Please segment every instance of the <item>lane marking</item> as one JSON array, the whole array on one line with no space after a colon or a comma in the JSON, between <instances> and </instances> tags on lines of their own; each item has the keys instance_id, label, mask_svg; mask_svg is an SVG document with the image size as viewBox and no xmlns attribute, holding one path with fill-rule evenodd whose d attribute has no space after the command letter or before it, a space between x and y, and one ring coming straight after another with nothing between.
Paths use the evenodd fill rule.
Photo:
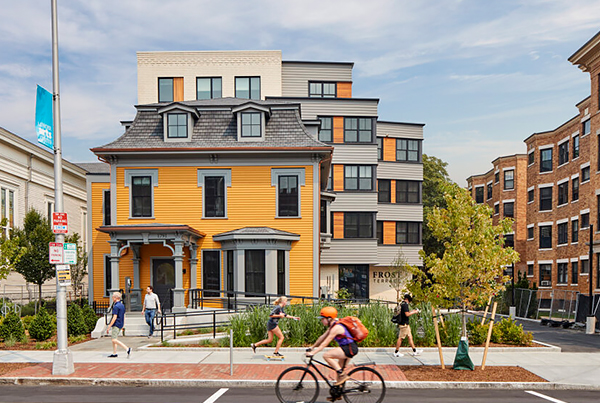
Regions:
<instances>
[{"instance_id":1,"label":"lane marking","mask_svg":"<svg viewBox=\"0 0 600 403\"><path fill-rule=\"evenodd\" d=\"M534 391L525 390L525 392L549 401L556 403L567 403L567 402L550 397Z\"/></svg>"},{"instance_id":2,"label":"lane marking","mask_svg":"<svg viewBox=\"0 0 600 403\"><path fill-rule=\"evenodd\" d=\"M202 403L213 403L218 399L226 392L230 389L228 388L221 388L206 400Z\"/></svg>"}]
</instances>

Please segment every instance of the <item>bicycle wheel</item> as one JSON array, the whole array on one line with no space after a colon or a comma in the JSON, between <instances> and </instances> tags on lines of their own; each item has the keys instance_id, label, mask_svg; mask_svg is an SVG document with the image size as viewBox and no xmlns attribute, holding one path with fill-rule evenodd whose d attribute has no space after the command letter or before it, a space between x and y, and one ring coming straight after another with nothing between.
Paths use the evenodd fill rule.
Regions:
<instances>
[{"instance_id":1,"label":"bicycle wheel","mask_svg":"<svg viewBox=\"0 0 600 403\"><path fill-rule=\"evenodd\" d=\"M348 373L350 378L346 382L344 386L343 397L347 403L379 403L383 401L386 389L384 381L381 375L374 369L367 367L357 367Z\"/></svg>"},{"instance_id":2,"label":"bicycle wheel","mask_svg":"<svg viewBox=\"0 0 600 403\"><path fill-rule=\"evenodd\" d=\"M311 371L304 367L290 367L282 372L278 378L275 388L277 397L281 403L312 403L317 399L319 392L319 387L316 376Z\"/></svg>"}]
</instances>

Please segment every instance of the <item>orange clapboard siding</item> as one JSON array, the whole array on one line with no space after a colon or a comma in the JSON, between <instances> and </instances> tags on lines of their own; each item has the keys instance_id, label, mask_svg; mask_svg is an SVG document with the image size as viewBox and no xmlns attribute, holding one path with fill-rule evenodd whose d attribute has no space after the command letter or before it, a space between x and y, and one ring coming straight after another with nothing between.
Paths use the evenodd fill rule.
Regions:
<instances>
[{"instance_id":1,"label":"orange clapboard siding","mask_svg":"<svg viewBox=\"0 0 600 403\"><path fill-rule=\"evenodd\" d=\"M343 117L339 117L335 116L337 117L333 117L333 142L336 143L343 143L344 141L344 119Z\"/></svg>"},{"instance_id":2,"label":"orange clapboard siding","mask_svg":"<svg viewBox=\"0 0 600 403\"><path fill-rule=\"evenodd\" d=\"M385 221L383 224L383 228L384 244L388 245L397 243L396 242L396 224L395 222L391 222Z\"/></svg>"},{"instance_id":3,"label":"orange clapboard siding","mask_svg":"<svg viewBox=\"0 0 600 403\"><path fill-rule=\"evenodd\" d=\"M184 84L183 77L176 77L174 78L173 79L173 93L174 91L173 98L174 102L184 101Z\"/></svg>"},{"instance_id":4,"label":"orange clapboard siding","mask_svg":"<svg viewBox=\"0 0 600 403\"><path fill-rule=\"evenodd\" d=\"M383 141L383 153L384 151L383 160L386 161L395 161L396 159L396 139L394 138L384 138Z\"/></svg>"},{"instance_id":5,"label":"orange clapboard siding","mask_svg":"<svg viewBox=\"0 0 600 403\"><path fill-rule=\"evenodd\" d=\"M395 180L391 180L390 191L390 199L391 203L396 203L396 182Z\"/></svg>"},{"instance_id":6,"label":"orange clapboard siding","mask_svg":"<svg viewBox=\"0 0 600 403\"><path fill-rule=\"evenodd\" d=\"M92 297L95 300L101 300L104 296L105 291L104 278L104 258L105 254L110 254L110 247L108 243L110 238L109 235L94 230L92 232L91 241L94 246L90 257L94 263L94 278L89 280L93 282L93 289L94 293ZM97 228L103 225L103 214L102 210L103 202L103 189L110 190L110 184L108 183L91 183L91 196L92 207L91 216L93 229Z\"/></svg>"},{"instance_id":7,"label":"orange clapboard siding","mask_svg":"<svg viewBox=\"0 0 600 403\"><path fill-rule=\"evenodd\" d=\"M336 164L338 165L333 165L333 179L334 177L333 190L336 191L343 191L344 189L344 165L342 165Z\"/></svg>"},{"instance_id":8,"label":"orange clapboard siding","mask_svg":"<svg viewBox=\"0 0 600 403\"><path fill-rule=\"evenodd\" d=\"M296 168L301 167L305 169L305 185L301 190L301 218L276 219L276 187L271 186L271 166L241 166L231 167L232 175L231 187L227 187L227 219L202 219L202 188L197 185L197 170L215 168L186 166L182 167L139 167L139 169L158 169L158 186L153 187L154 197L154 219L129 219L129 188L124 186L124 168L117 168L116 180L117 196L117 224L150 224L154 223L173 224L185 224L207 234L199 242L197 278L198 287L202 285L201 262L201 249L220 249L221 243L212 240L213 235L245 227L266 226L298 234L301 240L293 243L290 253L290 293L297 295L312 295L313 237L313 173L311 164L306 166L278 166L273 168ZM144 267L140 266L140 271L149 270L148 266ZM189 275L183 278L189 285ZM229 167L218 167L224 169Z\"/></svg>"},{"instance_id":9,"label":"orange clapboard siding","mask_svg":"<svg viewBox=\"0 0 600 403\"><path fill-rule=\"evenodd\" d=\"M337 85L337 97L340 98L351 98L352 96L352 83L350 82L338 82Z\"/></svg>"},{"instance_id":10,"label":"orange clapboard siding","mask_svg":"<svg viewBox=\"0 0 600 403\"><path fill-rule=\"evenodd\" d=\"M342 212L334 212L333 215L333 223L334 227L333 236L334 239L342 239L344 236L344 213Z\"/></svg>"}]
</instances>

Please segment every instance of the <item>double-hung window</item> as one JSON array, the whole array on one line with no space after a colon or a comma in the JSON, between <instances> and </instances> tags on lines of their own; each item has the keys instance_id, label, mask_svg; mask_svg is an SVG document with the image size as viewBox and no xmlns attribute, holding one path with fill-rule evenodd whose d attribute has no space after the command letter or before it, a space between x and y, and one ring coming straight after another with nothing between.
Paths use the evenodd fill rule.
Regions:
<instances>
[{"instance_id":1,"label":"double-hung window","mask_svg":"<svg viewBox=\"0 0 600 403\"><path fill-rule=\"evenodd\" d=\"M362 166L346 165L344 168L344 190L362 190L364 191L373 190L373 181L372 166Z\"/></svg>"},{"instance_id":2,"label":"double-hung window","mask_svg":"<svg viewBox=\"0 0 600 403\"><path fill-rule=\"evenodd\" d=\"M262 113L258 112L242 112L241 115L242 122L241 123L241 137L256 137L260 138L262 136L261 117Z\"/></svg>"},{"instance_id":3,"label":"double-hung window","mask_svg":"<svg viewBox=\"0 0 600 403\"><path fill-rule=\"evenodd\" d=\"M373 129L372 131L373 119L371 118L349 118L347 116L344 120L344 143L373 143Z\"/></svg>"},{"instance_id":4,"label":"double-hung window","mask_svg":"<svg viewBox=\"0 0 600 403\"><path fill-rule=\"evenodd\" d=\"M299 196L298 175L278 175L278 217L299 217Z\"/></svg>"},{"instance_id":5,"label":"double-hung window","mask_svg":"<svg viewBox=\"0 0 600 403\"><path fill-rule=\"evenodd\" d=\"M326 98L336 98L336 82L309 82L309 97Z\"/></svg>"},{"instance_id":6,"label":"double-hung window","mask_svg":"<svg viewBox=\"0 0 600 403\"><path fill-rule=\"evenodd\" d=\"M266 268L265 249L259 250L244 250L245 291L248 293L265 293Z\"/></svg>"},{"instance_id":7,"label":"double-hung window","mask_svg":"<svg viewBox=\"0 0 600 403\"><path fill-rule=\"evenodd\" d=\"M421 162L421 143L419 140L401 139L396 139L396 160L402 162Z\"/></svg>"},{"instance_id":8,"label":"double-hung window","mask_svg":"<svg viewBox=\"0 0 600 403\"><path fill-rule=\"evenodd\" d=\"M548 172L552 171L552 148L545 148L547 149L542 149L540 152L540 172Z\"/></svg>"},{"instance_id":9,"label":"double-hung window","mask_svg":"<svg viewBox=\"0 0 600 403\"><path fill-rule=\"evenodd\" d=\"M0 190L0 236L3 231L5 236L9 236L9 231L14 228L15 220L15 192L10 189L2 187ZM6 225L2 225L3 219L6 219ZM51 216L50 219L51 222Z\"/></svg>"},{"instance_id":10,"label":"double-hung window","mask_svg":"<svg viewBox=\"0 0 600 403\"><path fill-rule=\"evenodd\" d=\"M578 284L578 263L577 261L573 261L572 263L571 261L571 284Z\"/></svg>"},{"instance_id":11,"label":"double-hung window","mask_svg":"<svg viewBox=\"0 0 600 403\"><path fill-rule=\"evenodd\" d=\"M590 167L588 164L588 166L581 168L581 183L584 183L590 180Z\"/></svg>"},{"instance_id":12,"label":"double-hung window","mask_svg":"<svg viewBox=\"0 0 600 403\"><path fill-rule=\"evenodd\" d=\"M579 224L579 220L577 219L571 221L571 242L573 243L577 243L578 241Z\"/></svg>"},{"instance_id":13,"label":"double-hung window","mask_svg":"<svg viewBox=\"0 0 600 403\"><path fill-rule=\"evenodd\" d=\"M344 238L372 238L373 236L374 213L344 213Z\"/></svg>"},{"instance_id":14,"label":"double-hung window","mask_svg":"<svg viewBox=\"0 0 600 403\"><path fill-rule=\"evenodd\" d=\"M551 249L552 247L552 225L542 225L544 226L539 226L539 248L542 249Z\"/></svg>"},{"instance_id":15,"label":"double-hung window","mask_svg":"<svg viewBox=\"0 0 600 403\"><path fill-rule=\"evenodd\" d=\"M551 286L552 284L552 264L540 264L539 267L539 272L540 286Z\"/></svg>"},{"instance_id":16,"label":"double-hung window","mask_svg":"<svg viewBox=\"0 0 600 403\"><path fill-rule=\"evenodd\" d=\"M582 136L584 136L591 133L591 120L589 119L582 123Z\"/></svg>"},{"instance_id":17,"label":"double-hung window","mask_svg":"<svg viewBox=\"0 0 600 403\"><path fill-rule=\"evenodd\" d=\"M259 100L261 99L260 81L260 77L235 77L235 98L241 98Z\"/></svg>"},{"instance_id":18,"label":"double-hung window","mask_svg":"<svg viewBox=\"0 0 600 403\"><path fill-rule=\"evenodd\" d=\"M528 203L530 203L534 202L535 196L535 191L533 188L528 190Z\"/></svg>"},{"instance_id":19,"label":"double-hung window","mask_svg":"<svg viewBox=\"0 0 600 403\"><path fill-rule=\"evenodd\" d=\"M396 203L414 203L416 204L421 203L421 181L413 181L397 180L396 183Z\"/></svg>"},{"instance_id":20,"label":"double-hung window","mask_svg":"<svg viewBox=\"0 0 600 403\"><path fill-rule=\"evenodd\" d=\"M383 226L383 221L377 221L376 224L376 233L378 244L382 244L384 243Z\"/></svg>"},{"instance_id":21,"label":"double-hung window","mask_svg":"<svg viewBox=\"0 0 600 403\"><path fill-rule=\"evenodd\" d=\"M209 99L222 98L222 77L197 77L197 100L204 100Z\"/></svg>"},{"instance_id":22,"label":"double-hung window","mask_svg":"<svg viewBox=\"0 0 600 403\"><path fill-rule=\"evenodd\" d=\"M131 180L132 190L131 188L132 217L152 217L152 180L151 176L133 176Z\"/></svg>"},{"instance_id":23,"label":"double-hung window","mask_svg":"<svg viewBox=\"0 0 600 403\"><path fill-rule=\"evenodd\" d=\"M557 263L557 284L567 284L568 280L568 262L560 262L562 263Z\"/></svg>"},{"instance_id":24,"label":"double-hung window","mask_svg":"<svg viewBox=\"0 0 600 403\"><path fill-rule=\"evenodd\" d=\"M558 206L568 203L568 179L564 182L559 184L558 187Z\"/></svg>"},{"instance_id":25,"label":"double-hung window","mask_svg":"<svg viewBox=\"0 0 600 403\"><path fill-rule=\"evenodd\" d=\"M508 170L504 171L504 190L513 190L514 188L514 170Z\"/></svg>"},{"instance_id":26,"label":"double-hung window","mask_svg":"<svg viewBox=\"0 0 600 403\"><path fill-rule=\"evenodd\" d=\"M188 138L188 114L184 113L167 113L167 138Z\"/></svg>"},{"instance_id":27,"label":"double-hung window","mask_svg":"<svg viewBox=\"0 0 600 403\"><path fill-rule=\"evenodd\" d=\"M550 187L544 187L539 189L540 199L540 205L539 210L542 211L547 211L552 210L552 193L553 189L550 185Z\"/></svg>"},{"instance_id":28,"label":"double-hung window","mask_svg":"<svg viewBox=\"0 0 600 403\"><path fill-rule=\"evenodd\" d=\"M319 117L321 124L319 131L319 140L323 142L333 142L333 117Z\"/></svg>"},{"instance_id":29,"label":"double-hung window","mask_svg":"<svg viewBox=\"0 0 600 403\"><path fill-rule=\"evenodd\" d=\"M388 203L391 202L391 180L387 179L379 179L378 182L378 202Z\"/></svg>"},{"instance_id":30,"label":"double-hung window","mask_svg":"<svg viewBox=\"0 0 600 403\"><path fill-rule=\"evenodd\" d=\"M203 192L205 192L204 197L204 217L225 217L225 176L204 176L204 185Z\"/></svg>"},{"instance_id":31,"label":"double-hung window","mask_svg":"<svg viewBox=\"0 0 600 403\"><path fill-rule=\"evenodd\" d=\"M483 186L479 186L475 188L475 195L476 203L481 204L479 203L483 203L484 199L484 190Z\"/></svg>"},{"instance_id":32,"label":"double-hung window","mask_svg":"<svg viewBox=\"0 0 600 403\"><path fill-rule=\"evenodd\" d=\"M579 198L579 179L578 177L572 179L572 201L578 200Z\"/></svg>"},{"instance_id":33,"label":"double-hung window","mask_svg":"<svg viewBox=\"0 0 600 403\"><path fill-rule=\"evenodd\" d=\"M487 200L491 199L493 196L493 187L491 182L487 184Z\"/></svg>"},{"instance_id":34,"label":"double-hung window","mask_svg":"<svg viewBox=\"0 0 600 403\"><path fill-rule=\"evenodd\" d=\"M514 202L505 202L507 203L503 203L503 213L504 217L514 217Z\"/></svg>"},{"instance_id":35,"label":"double-hung window","mask_svg":"<svg viewBox=\"0 0 600 403\"><path fill-rule=\"evenodd\" d=\"M558 233L558 245L563 245L568 243L568 222L564 222L557 225Z\"/></svg>"},{"instance_id":36,"label":"double-hung window","mask_svg":"<svg viewBox=\"0 0 600 403\"><path fill-rule=\"evenodd\" d=\"M383 138L379 137L377 137L377 150L378 160L383 160Z\"/></svg>"},{"instance_id":37,"label":"double-hung window","mask_svg":"<svg viewBox=\"0 0 600 403\"><path fill-rule=\"evenodd\" d=\"M535 151L532 151L528 153L528 165L531 165L535 163Z\"/></svg>"},{"instance_id":38,"label":"double-hung window","mask_svg":"<svg viewBox=\"0 0 600 403\"><path fill-rule=\"evenodd\" d=\"M580 153L579 135L577 135L573 137L573 152L572 150L573 157L571 158L575 159L579 157Z\"/></svg>"},{"instance_id":39,"label":"double-hung window","mask_svg":"<svg viewBox=\"0 0 600 403\"><path fill-rule=\"evenodd\" d=\"M402 222L396 222L396 244L421 244L421 222L408 222L404 221Z\"/></svg>"},{"instance_id":40,"label":"double-hung window","mask_svg":"<svg viewBox=\"0 0 600 403\"><path fill-rule=\"evenodd\" d=\"M586 229L590 227L589 215L589 211L588 213L582 213L581 216L581 229Z\"/></svg>"},{"instance_id":41,"label":"double-hung window","mask_svg":"<svg viewBox=\"0 0 600 403\"><path fill-rule=\"evenodd\" d=\"M558 146L558 150L559 166L564 164L568 162L569 160L569 142L565 141Z\"/></svg>"},{"instance_id":42,"label":"double-hung window","mask_svg":"<svg viewBox=\"0 0 600 403\"><path fill-rule=\"evenodd\" d=\"M109 189L104 189L103 192L103 225L111 225L111 193Z\"/></svg>"}]
</instances>

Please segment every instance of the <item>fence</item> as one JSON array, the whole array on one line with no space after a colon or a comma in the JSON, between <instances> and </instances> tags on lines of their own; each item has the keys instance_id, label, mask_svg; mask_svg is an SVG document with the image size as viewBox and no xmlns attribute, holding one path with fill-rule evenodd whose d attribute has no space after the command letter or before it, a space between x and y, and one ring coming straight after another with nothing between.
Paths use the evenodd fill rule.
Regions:
<instances>
[{"instance_id":1,"label":"fence","mask_svg":"<svg viewBox=\"0 0 600 403\"><path fill-rule=\"evenodd\" d=\"M515 288L513 298L513 290L509 287L506 291L499 295L496 299L498 303L498 312L504 314L509 314L509 307L514 306L516 310L516 317L524 318L543 319L548 319L564 321L575 321L577 316L579 296L579 292L577 291L554 289L531 289Z\"/></svg>"},{"instance_id":2,"label":"fence","mask_svg":"<svg viewBox=\"0 0 600 403\"><path fill-rule=\"evenodd\" d=\"M587 318L590 314L590 299L589 295L585 295L579 294L578 303L578 307L575 322L586 323ZM592 315L596 317L596 329L600 329L600 295L597 294L592 296Z\"/></svg>"}]
</instances>

